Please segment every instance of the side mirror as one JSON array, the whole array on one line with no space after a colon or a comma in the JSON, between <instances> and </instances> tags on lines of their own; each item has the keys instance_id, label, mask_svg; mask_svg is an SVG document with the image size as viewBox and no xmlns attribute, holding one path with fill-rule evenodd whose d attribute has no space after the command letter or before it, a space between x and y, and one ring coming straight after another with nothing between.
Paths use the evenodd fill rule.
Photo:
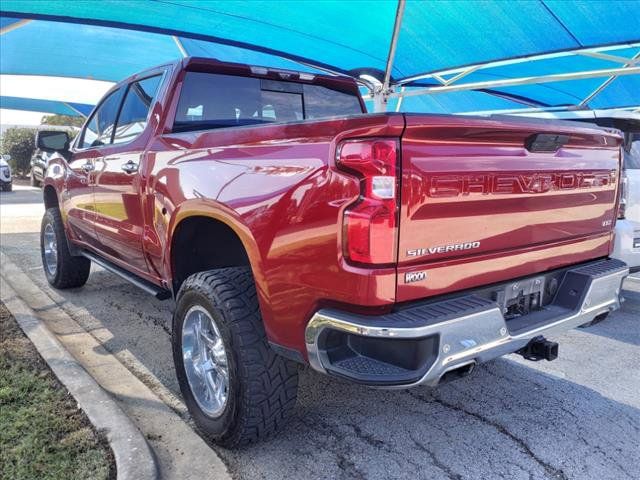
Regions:
<instances>
[{"instance_id":1,"label":"side mirror","mask_svg":"<svg viewBox=\"0 0 640 480\"><path fill-rule=\"evenodd\" d=\"M65 131L38 131L36 137L36 144L37 148L46 151L56 151L61 152L68 151L70 142L68 133Z\"/></svg>"}]
</instances>

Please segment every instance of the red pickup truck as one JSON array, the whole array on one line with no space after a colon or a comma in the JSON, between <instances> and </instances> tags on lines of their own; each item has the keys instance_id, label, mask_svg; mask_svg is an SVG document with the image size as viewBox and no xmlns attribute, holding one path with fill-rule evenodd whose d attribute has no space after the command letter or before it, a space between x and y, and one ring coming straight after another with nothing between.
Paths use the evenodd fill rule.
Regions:
<instances>
[{"instance_id":1,"label":"red pickup truck","mask_svg":"<svg viewBox=\"0 0 640 480\"><path fill-rule=\"evenodd\" d=\"M398 388L443 382L470 373L476 364L515 351L532 360L556 358L558 346L542 336L595 321L619 306L619 287L628 270L623 262L609 258L618 205L621 136L615 131L567 123L503 117L475 117L399 114L367 114L355 80L189 58L135 75L113 87L95 109L71 147L65 132L41 132L37 147L56 152L44 179L45 214L40 238L46 279L56 288L76 288L86 283L92 261L162 299L173 299L173 353L182 395L196 423L209 436L227 447L247 443L274 432L291 412L296 401L298 363L307 363L320 372L367 385Z\"/></svg>"}]
</instances>

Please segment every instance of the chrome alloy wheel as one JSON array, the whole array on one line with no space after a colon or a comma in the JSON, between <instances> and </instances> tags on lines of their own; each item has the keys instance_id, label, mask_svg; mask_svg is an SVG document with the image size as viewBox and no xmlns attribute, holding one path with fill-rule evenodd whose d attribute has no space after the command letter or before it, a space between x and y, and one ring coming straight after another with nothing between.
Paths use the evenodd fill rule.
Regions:
<instances>
[{"instance_id":1,"label":"chrome alloy wheel","mask_svg":"<svg viewBox=\"0 0 640 480\"><path fill-rule=\"evenodd\" d=\"M55 276L57 268L57 257L58 259L57 242L55 232L51 223L47 223L44 230L43 239L44 261L46 269L51 276Z\"/></svg>"},{"instance_id":2,"label":"chrome alloy wheel","mask_svg":"<svg viewBox=\"0 0 640 480\"><path fill-rule=\"evenodd\" d=\"M216 417L221 415L226 405L229 392L229 375L227 357L223 341L215 322L207 311L199 305L195 305L187 311L182 328L182 353L184 366L188 382L192 393L198 405L207 416Z\"/></svg>"}]
</instances>

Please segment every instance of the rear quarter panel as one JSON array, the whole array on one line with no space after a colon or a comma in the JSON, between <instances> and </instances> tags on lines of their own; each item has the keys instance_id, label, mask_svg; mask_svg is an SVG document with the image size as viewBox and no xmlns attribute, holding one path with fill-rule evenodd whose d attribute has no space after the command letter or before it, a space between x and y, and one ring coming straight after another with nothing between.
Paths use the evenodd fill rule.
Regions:
<instances>
[{"instance_id":1,"label":"rear quarter panel","mask_svg":"<svg viewBox=\"0 0 640 480\"><path fill-rule=\"evenodd\" d=\"M359 195L359 185L355 179L332 169L335 146L341 139L363 136L400 136L404 123L402 116L363 116L341 119L163 135L157 138L148 151L145 166L148 186L145 198L146 217L151 219L157 247L148 249L150 263L165 278L171 278L170 239L180 221L193 215L209 216L224 222L234 229L243 242L250 257L268 337L274 342L303 351L303 332L308 318L319 307L327 303L342 303L375 308L391 305L395 296L395 268L375 270L357 268L347 265L342 257L341 239L342 209Z\"/></svg>"}]
</instances>

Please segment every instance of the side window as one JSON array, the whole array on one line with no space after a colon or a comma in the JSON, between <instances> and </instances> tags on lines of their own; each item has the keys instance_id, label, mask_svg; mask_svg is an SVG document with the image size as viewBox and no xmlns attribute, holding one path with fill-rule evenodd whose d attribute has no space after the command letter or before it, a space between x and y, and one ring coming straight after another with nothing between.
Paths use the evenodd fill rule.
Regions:
<instances>
[{"instance_id":1,"label":"side window","mask_svg":"<svg viewBox=\"0 0 640 480\"><path fill-rule=\"evenodd\" d=\"M134 82L128 88L117 123L113 140L113 144L129 142L138 136L146 127L148 114L161 81L161 75L157 75L140 81Z\"/></svg>"},{"instance_id":2,"label":"side window","mask_svg":"<svg viewBox=\"0 0 640 480\"><path fill-rule=\"evenodd\" d=\"M335 116L351 115L363 113L359 98L355 95L341 92L317 85L310 85L304 84L305 113L306 118L319 118Z\"/></svg>"},{"instance_id":3,"label":"side window","mask_svg":"<svg viewBox=\"0 0 640 480\"><path fill-rule=\"evenodd\" d=\"M123 87L111 93L105 100L104 100L93 114L83 131L79 144L80 148L98 147L106 144L110 144L114 126L123 94Z\"/></svg>"}]
</instances>

